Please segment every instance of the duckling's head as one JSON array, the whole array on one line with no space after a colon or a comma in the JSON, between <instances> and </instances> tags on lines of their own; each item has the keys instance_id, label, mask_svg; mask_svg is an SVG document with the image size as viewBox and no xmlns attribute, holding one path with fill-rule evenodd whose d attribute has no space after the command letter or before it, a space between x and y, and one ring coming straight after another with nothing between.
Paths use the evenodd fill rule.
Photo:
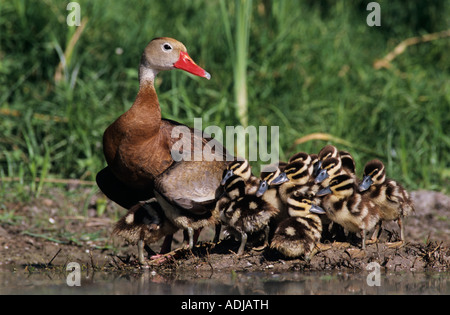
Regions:
<instances>
[{"instance_id":1,"label":"duckling's head","mask_svg":"<svg viewBox=\"0 0 450 315\"><path fill-rule=\"evenodd\" d=\"M321 163L318 158L318 155L316 154L310 154L311 162L310 162L312 169L312 176L315 177L316 177L320 170L321 164Z\"/></svg>"},{"instance_id":2,"label":"duckling's head","mask_svg":"<svg viewBox=\"0 0 450 315\"><path fill-rule=\"evenodd\" d=\"M296 185L302 185L306 184L309 180L311 175L312 175L312 169L307 161L301 162L303 161L296 161L292 163L289 163L286 167L284 172L289 180L291 182ZM309 163L312 159L308 159Z\"/></svg>"},{"instance_id":3,"label":"duckling's head","mask_svg":"<svg viewBox=\"0 0 450 315\"><path fill-rule=\"evenodd\" d=\"M315 183L317 184L322 182L329 177L333 176L334 175L341 169L342 163L341 159L339 158L335 158L331 157L326 159L322 162L321 169L317 175L315 179Z\"/></svg>"},{"instance_id":4,"label":"duckling's head","mask_svg":"<svg viewBox=\"0 0 450 315\"><path fill-rule=\"evenodd\" d=\"M349 172L353 174L355 174L355 168L356 170L355 163L355 162L352 156L349 152L340 150L342 151L339 151L339 155L342 163L342 167L346 169Z\"/></svg>"},{"instance_id":5,"label":"duckling's head","mask_svg":"<svg viewBox=\"0 0 450 315\"><path fill-rule=\"evenodd\" d=\"M149 80L154 81L154 78L159 71L177 69L181 69L198 76L210 79L210 74L196 64L188 54L185 46L180 42L172 38L164 37L154 39L147 45L141 58L140 73L140 80Z\"/></svg>"},{"instance_id":6,"label":"duckling's head","mask_svg":"<svg viewBox=\"0 0 450 315\"><path fill-rule=\"evenodd\" d=\"M225 183L225 190L227 194L231 200L236 200L241 197L245 196L245 182L243 178L237 175L233 175L227 179Z\"/></svg>"},{"instance_id":7,"label":"duckling's head","mask_svg":"<svg viewBox=\"0 0 450 315\"><path fill-rule=\"evenodd\" d=\"M300 216L304 216L310 213L322 214L326 212L320 207L314 204L311 199L304 195L299 195L293 194L287 199L288 209L289 215L293 217Z\"/></svg>"},{"instance_id":8,"label":"duckling's head","mask_svg":"<svg viewBox=\"0 0 450 315\"><path fill-rule=\"evenodd\" d=\"M350 175L346 174L339 174L331 177L330 182L328 186L320 190L316 193L316 196L324 196L330 194L332 194L341 199L351 196L354 192L354 188L355 184L354 179Z\"/></svg>"},{"instance_id":9,"label":"duckling's head","mask_svg":"<svg viewBox=\"0 0 450 315\"><path fill-rule=\"evenodd\" d=\"M309 164L311 161L311 156L307 153L303 152L299 152L290 157L290 158L288 162L291 163L297 161L301 161Z\"/></svg>"},{"instance_id":10,"label":"duckling's head","mask_svg":"<svg viewBox=\"0 0 450 315\"><path fill-rule=\"evenodd\" d=\"M274 170L273 171L273 167L271 167L267 169L263 169L260 174L260 176L261 180L257 191L256 194L257 197L261 197L267 190L271 184L274 179L278 177L281 173L281 171L279 167L278 167Z\"/></svg>"},{"instance_id":11,"label":"duckling's head","mask_svg":"<svg viewBox=\"0 0 450 315\"><path fill-rule=\"evenodd\" d=\"M251 172L251 168L249 162L245 159L243 160L238 160L232 161L224 172L221 183L221 185L225 185L226 182L231 176L236 175L242 177L245 181L249 180L252 174Z\"/></svg>"},{"instance_id":12,"label":"duckling's head","mask_svg":"<svg viewBox=\"0 0 450 315\"><path fill-rule=\"evenodd\" d=\"M362 192L370 188L371 185L378 185L383 184L386 178L384 165L379 159L375 159L366 163L364 170L363 180L359 186L359 191Z\"/></svg>"},{"instance_id":13,"label":"duckling's head","mask_svg":"<svg viewBox=\"0 0 450 315\"><path fill-rule=\"evenodd\" d=\"M318 159L323 162L326 159L332 157L337 157L338 155L338 151L336 147L332 145L325 145L320 151L318 155Z\"/></svg>"}]
</instances>

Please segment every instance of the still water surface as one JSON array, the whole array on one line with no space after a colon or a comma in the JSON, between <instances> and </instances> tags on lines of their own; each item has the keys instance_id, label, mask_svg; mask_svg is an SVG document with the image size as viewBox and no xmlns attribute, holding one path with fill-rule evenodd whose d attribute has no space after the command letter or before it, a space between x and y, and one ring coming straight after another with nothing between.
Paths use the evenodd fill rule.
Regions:
<instances>
[{"instance_id":1,"label":"still water surface","mask_svg":"<svg viewBox=\"0 0 450 315\"><path fill-rule=\"evenodd\" d=\"M191 294L200 295L220 294L225 295L246 294L273 294L277 295L316 294L450 294L450 272L414 272L380 273L380 286L369 286L367 280L370 272L301 272L269 273L265 272L239 273L229 272L206 274L199 274L195 273L162 275L150 270L123 273L115 272L97 272L81 271L80 286L69 286L67 282L68 272L40 271L30 272L24 269L13 269L1 268L0 273L0 294L149 294L168 295L172 294L187 295Z\"/></svg>"}]
</instances>

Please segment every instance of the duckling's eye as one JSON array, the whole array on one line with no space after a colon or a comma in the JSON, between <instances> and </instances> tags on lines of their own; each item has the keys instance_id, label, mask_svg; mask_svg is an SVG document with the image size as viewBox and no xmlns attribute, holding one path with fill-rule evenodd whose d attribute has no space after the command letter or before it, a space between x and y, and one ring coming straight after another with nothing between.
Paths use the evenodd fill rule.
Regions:
<instances>
[{"instance_id":1,"label":"duckling's eye","mask_svg":"<svg viewBox=\"0 0 450 315\"><path fill-rule=\"evenodd\" d=\"M166 43L162 45L162 49L164 52L168 52L172 50L173 49L171 45L167 43Z\"/></svg>"}]
</instances>

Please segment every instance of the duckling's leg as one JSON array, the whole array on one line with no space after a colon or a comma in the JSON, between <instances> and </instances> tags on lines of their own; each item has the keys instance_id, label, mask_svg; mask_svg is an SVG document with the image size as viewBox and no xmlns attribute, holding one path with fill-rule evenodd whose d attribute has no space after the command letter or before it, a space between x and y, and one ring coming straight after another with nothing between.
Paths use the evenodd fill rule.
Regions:
<instances>
[{"instance_id":1,"label":"duckling's leg","mask_svg":"<svg viewBox=\"0 0 450 315\"><path fill-rule=\"evenodd\" d=\"M400 237L402 242L404 242L405 239L404 234L404 227L402 217L401 215L397 221L397 223L400 229Z\"/></svg>"},{"instance_id":2,"label":"duckling's leg","mask_svg":"<svg viewBox=\"0 0 450 315\"><path fill-rule=\"evenodd\" d=\"M173 234L170 234L165 237L162 246L161 244L160 254L165 254L171 251L171 245L173 238Z\"/></svg>"},{"instance_id":3,"label":"duckling's leg","mask_svg":"<svg viewBox=\"0 0 450 315\"><path fill-rule=\"evenodd\" d=\"M402 217L398 217L400 218L397 221L397 223L400 229L400 241L394 242L390 242L385 245L390 248L399 248L403 246L404 244L404 228L402 222Z\"/></svg>"},{"instance_id":4,"label":"duckling's leg","mask_svg":"<svg viewBox=\"0 0 450 315\"><path fill-rule=\"evenodd\" d=\"M244 251L247 240L247 236L248 237L246 233L242 231L241 234L241 243L237 253L238 255L242 255Z\"/></svg>"},{"instance_id":5,"label":"duckling's leg","mask_svg":"<svg viewBox=\"0 0 450 315\"><path fill-rule=\"evenodd\" d=\"M367 244L373 244L377 242L381 231L382 221L380 220L377 224L371 237L370 240L367 241Z\"/></svg>"},{"instance_id":6,"label":"duckling's leg","mask_svg":"<svg viewBox=\"0 0 450 315\"><path fill-rule=\"evenodd\" d=\"M218 243L220 239L221 228L221 224L219 223L215 225L215 235L213 241L213 243Z\"/></svg>"},{"instance_id":7,"label":"duckling's leg","mask_svg":"<svg viewBox=\"0 0 450 315\"><path fill-rule=\"evenodd\" d=\"M263 245L256 247L253 248L253 250L257 251L261 251L268 247L269 245L269 239L270 227L268 224L264 229L264 241Z\"/></svg>"},{"instance_id":8,"label":"duckling's leg","mask_svg":"<svg viewBox=\"0 0 450 315\"><path fill-rule=\"evenodd\" d=\"M189 243L189 248L191 249L193 248L194 240L194 232L193 228L189 227L187 229L189 242L188 245Z\"/></svg>"},{"instance_id":9,"label":"duckling's leg","mask_svg":"<svg viewBox=\"0 0 450 315\"><path fill-rule=\"evenodd\" d=\"M138 259L139 263L143 265L145 264L144 253L144 245L145 245L143 240L141 239L140 239L137 244L138 250Z\"/></svg>"},{"instance_id":10,"label":"duckling's leg","mask_svg":"<svg viewBox=\"0 0 450 315\"><path fill-rule=\"evenodd\" d=\"M366 232L365 230L361 230L360 232L361 236L362 245L362 249L364 252L366 248L365 244L366 246Z\"/></svg>"}]
</instances>

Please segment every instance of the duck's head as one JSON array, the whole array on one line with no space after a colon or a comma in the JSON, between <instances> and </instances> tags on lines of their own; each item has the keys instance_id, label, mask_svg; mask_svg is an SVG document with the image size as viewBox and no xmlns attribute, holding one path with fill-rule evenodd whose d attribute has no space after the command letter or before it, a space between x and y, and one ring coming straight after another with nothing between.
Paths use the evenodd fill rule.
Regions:
<instances>
[{"instance_id":1,"label":"duck's head","mask_svg":"<svg viewBox=\"0 0 450 315\"><path fill-rule=\"evenodd\" d=\"M188 54L185 46L180 42L172 38L164 37L154 39L147 45L141 58L140 73L140 80L149 79L153 81L156 74L160 71L176 69L181 69L198 76L210 79L210 74L196 64Z\"/></svg>"},{"instance_id":2,"label":"duck's head","mask_svg":"<svg viewBox=\"0 0 450 315\"><path fill-rule=\"evenodd\" d=\"M245 196L245 182L243 178L237 175L231 175L226 181L224 185L225 185L225 190L228 196L231 200L236 200L241 197Z\"/></svg>"},{"instance_id":3,"label":"duck's head","mask_svg":"<svg viewBox=\"0 0 450 315\"><path fill-rule=\"evenodd\" d=\"M326 159L322 162L321 168L317 175L315 179L315 184L322 183L326 178L331 177L337 173L341 168L342 164L342 162L340 158L335 158L331 157Z\"/></svg>"},{"instance_id":4,"label":"duck's head","mask_svg":"<svg viewBox=\"0 0 450 315\"><path fill-rule=\"evenodd\" d=\"M341 175L336 175L331 178L328 186L320 190L316 194L316 196L324 196L330 194L332 194L341 199L351 196L354 192L354 188L355 184L354 179L350 175L346 174L339 174Z\"/></svg>"},{"instance_id":5,"label":"duck's head","mask_svg":"<svg viewBox=\"0 0 450 315\"><path fill-rule=\"evenodd\" d=\"M251 172L251 168L249 162L245 159L243 160L237 160L233 161L228 165L226 170L225 170L222 178L221 185L225 185L226 182L231 176L236 175L242 177L245 181L249 180L252 174Z\"/></svg>"},{"instance_id":6,"label":"duck's head","mask_svg":"<svg viewBox=\"0 0 450 315\"><path fill-rule=\"evenodd\" d=\"M361 192L369 189L371 185L379 185L384 183L386 177L385 174L385 169L384 164L379 160L375 159L366 163L364 170L363 180L359 186L359 191Z\"/></svg>"},{"instance_id":7,"label":"duck's head","mask_svg":"<svg viewBox=\"0 0 450 315\"><path fill-rule=\"evenodd\" d=\"M303 195L298 195L294 194L287 199L288 209L289 215L293 217L298 216L303 216L309 213L309 212L318 214L322 214L326 212L320 207L314 204L313 203L311 199Z\"/></svg>"}]
</instances>

